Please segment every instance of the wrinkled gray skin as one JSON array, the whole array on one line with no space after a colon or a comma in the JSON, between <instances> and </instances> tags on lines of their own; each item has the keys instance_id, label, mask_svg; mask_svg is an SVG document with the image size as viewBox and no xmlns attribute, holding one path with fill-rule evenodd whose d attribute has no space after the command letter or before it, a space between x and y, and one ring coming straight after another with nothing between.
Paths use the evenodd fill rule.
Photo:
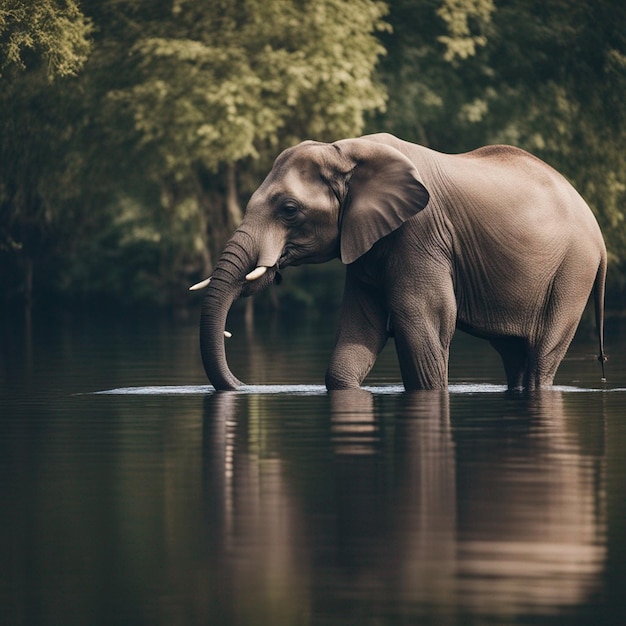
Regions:
<instances>
[{"instance_id":1,"label":"wrinkled gray skin","mask_svg":"<svg viewBox=\"0 0 626 626\"><path fill-rule=\"evenodd\" d=\"M243 222L227 245L213 273L204 300L201 319L201 353L207 375L216 389L234 389L242 384L229 370L225 356L223 331L230 306L237 297L252 295L273 282L278 268L306 263L321 263L339 256L347 267L343 302L336 344L325 376L328 389L360 387L391 333L394 337L405 389L430 389L447 387L449 345L456 327L488 340L501 355L509 389L549 386L573 336L590 294L594 290L601 357L603 361L602 333L606 250L597 222L583 199L563 177L536 157L514 147L494 146L459 155L445 155L383 133L329 144L307 141L280 154L271 171L250 199ZM259 279L245 279L257 266L269 268Z\"/></svg>"}]
</instances>

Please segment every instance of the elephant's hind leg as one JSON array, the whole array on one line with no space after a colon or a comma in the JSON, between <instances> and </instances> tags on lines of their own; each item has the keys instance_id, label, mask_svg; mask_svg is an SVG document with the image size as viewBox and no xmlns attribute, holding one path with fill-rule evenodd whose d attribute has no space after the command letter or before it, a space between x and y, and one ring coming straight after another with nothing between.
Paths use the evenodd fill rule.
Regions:
<instances>
[{"instance_id":1,"label":"elephant's hind leg","mask_svg":"<svg viewBox=\"0 0 626 626\"><path fill-rule=\"evenodd\" d=\"M513 337L490 339L491 343L501 356L506 374L508 390L532 390L552 385L557 370L572 338L566 337L554 347L548 347L544 341L534 346L525 338Z\"/></svg>"},{"instance_id":2,"label":"elephant's hind leg","mask_svg":"<svg viewBox=\"0 0 626 626\"><path fill-rule=\"evenodd\" d=\"M565 259L554 278L544 309L543 315L538 316L540 323L536 329L534 336L529 343L527 373L524 387L531 389L552 385L558 368L566 353L574 336L592 289L596 273L596 267L590 259L572 253L569 258Z\"/></svg>"},{"instance_id":3,"label":"elephant's hind leg","mask_svg":"<svg viewBox=\"0 0 626 626\"><path fill-rule=\"evenodd\" d=\"M507 377L507 385L509 390L520 389L524 387L528 362L528 345L526 339L519 337L499 337L490 340L491 345L497 350L501 357Z\"/></svg>"},{"instance_id":4,"label":"elephant's hind leg","mask_svg":"<svg viewBox=\"0 0 626 626\"><path fill-rule=\"evenodd\" d=\"M558 333L552 333L543 338L536 346L532 346L529 350L528 365L524 385L525 389L532 390L552 385L558 368L562 361L574 336L579 321L577 317L566 324L562 324Z\"/></svg>"}]
</instances>

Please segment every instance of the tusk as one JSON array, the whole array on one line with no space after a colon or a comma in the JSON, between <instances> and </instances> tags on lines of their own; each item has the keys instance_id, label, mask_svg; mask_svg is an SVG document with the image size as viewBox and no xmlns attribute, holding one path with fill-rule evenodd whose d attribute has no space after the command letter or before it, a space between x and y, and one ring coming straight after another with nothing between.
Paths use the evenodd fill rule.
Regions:
<instances>
[{"instance_id":1,"label":"tusk","mask_svg":"<svg viewBox=\"0 0 626 626\"><path fill-rule=\"evenodd\" d=\"M227 338L231 338L232 337L232 333L228 331L225 330L224 332L224 336Z\"/></svg>"},{"instance_id":2,"label":"tusk","mask_svg":"<svg viewBox=\"0 0 626 626\"><path fill-rule=\"evenodd\" d=\"M247 277L245 277L247 281L252 281L256 280L265 274L268 268L265 266L259 266L254 270L245 276Z\"/></svg>"},{"instance_id":3,"label":"tusk","mask_svg":"<svg viewBox=\"0 0 626 626\"><path fill-rule=\"evenodd\" d=\"M211 279L211 277L208 278L202 281L191 286L189 289L191 291L199 290L205 288L210 283Z\"/></svg>"}]
</instances>

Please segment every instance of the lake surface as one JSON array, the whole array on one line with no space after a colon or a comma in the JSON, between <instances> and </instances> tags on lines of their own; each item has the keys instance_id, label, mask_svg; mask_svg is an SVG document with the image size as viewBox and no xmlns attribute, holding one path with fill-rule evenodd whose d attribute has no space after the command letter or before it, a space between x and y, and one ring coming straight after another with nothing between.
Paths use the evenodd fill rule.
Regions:
<instances>
[{"instance_id":1,"label":"lake surface","mask_svg":"<svg viewBox=\"0 0 626 626\"><path fill-rule=\"evenodd\" d=\"M84 316L35 321L31 330L11 319L3 323L0 366L0 623L58 625L306 625L625 624L626 612L626 325L610 324L607 332L608 384L601 384L594 339L580 333L558 373L555 388L531 395L506 393L499 358L486 342L459 335L453 344L449 392L403 392L392 343L386 348L363 390L327 393L323 387L324 370L333 343L334 321L296 315L259 319L248 329L241 314L229 322L228 359L235 374L250 385L239 392L215 393L204 377L199 355L196 321L121 319L110 321Z\"/></svg>"}]
</instances>

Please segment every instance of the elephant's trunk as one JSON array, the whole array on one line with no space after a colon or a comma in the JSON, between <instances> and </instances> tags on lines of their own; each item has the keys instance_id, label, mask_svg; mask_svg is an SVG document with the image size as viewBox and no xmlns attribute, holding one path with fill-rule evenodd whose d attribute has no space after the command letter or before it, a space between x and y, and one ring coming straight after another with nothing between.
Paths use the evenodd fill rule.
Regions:
<instances>
[{"instance_id":1,"label":"elephant's trunk","mask_svg":"<svg viewBox=\"0 0 626 626\"><path fill-rule=\"evenodd\" d=\"M217 390L233 390L244 384L233 375L228 366L225 353L224 334L227 315L233 302L241 295L247 296L257 292L273 282L276 275L276 267L257 267L259 260L264 254L258 252L255 238L246 230L240 227L228 243L212 274L210 281L203 281L198 285L207 288L202 308L200 324L200 342L202 359L205 371L209 379ZM268 257L277 259L280 252L272 252Z\"/></svg>"},{"instance_id":2,"label":"elephant's trunk","mask_svg":"<svg viewBox=\"0 0 626 626\"><path fill-rule=\"evenodd\" d=\"M214 275L203 302L200 325L200 344L202 360L205 371L210 381L217 390L231 390L237 388L243 384L231 372L227 363L224 344L225 338L224 334L226 318L231 305L238 295L237 289L230 285L220 285L220 281Z\"/></svg>"},{"instance_id":3,"label":"elephant's trunk","mask_svg":"<svg viewBox=\"0 0 626 626\"><path fill-rule=\"evenodd\" d=\"M213 386L219 390L230 390L235 389L244 384L233 375L228 366L225 353L224 336L227 315L233 302L240 294L245 281L245 275L251 264L247 253L241 242L241 233L236 233L226 247L212 274L202 306L200 325L200 344L202 361L206 373Z\"/></svg>"}]
</instances>

